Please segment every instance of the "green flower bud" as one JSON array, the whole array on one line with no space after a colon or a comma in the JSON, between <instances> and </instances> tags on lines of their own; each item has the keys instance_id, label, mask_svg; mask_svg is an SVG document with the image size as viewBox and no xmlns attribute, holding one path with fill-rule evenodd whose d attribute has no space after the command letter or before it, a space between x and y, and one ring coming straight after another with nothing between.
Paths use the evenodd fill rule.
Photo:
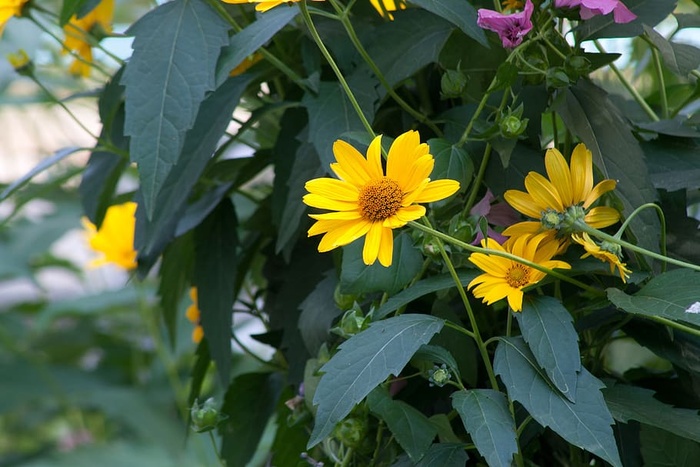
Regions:
<instances>
[{"instance_id":1,"label":"green flower bud","mask_svg":"<svg viewBox=\"0 0 700 467\"><path fill-rule=\"evenodd\" d=\"M565 70L569 77L576 81L580 76L587 75L590 70L590 61L586 58L582 56L573 55L568 57L564 65Z\"/></svg>"},{"instance_id":2,"label":"green flower bud","mask_svg":"<svg viewBox=\"0 0 700 467\"><path fill-rule=\"evenodd\" d=\"M446 384L451 380L451 372L447 368L445 364L442 364L439 368L437 365L429 371L429 376L430 386L435 386L442 387Z\"/></svg>"},{"instance_id":3,"label":"green flower bud","mask_svg":"<svg viewBox=\"0 0 700 467\"><path fill-rule=\"evenodd\" d=\"M463 93L467 83L467 78L461 70L448 70L441 76L441 94L444 99L460 97Z\"/></svg>"},{"instance_id":4,"label":"green flower bud","mask_svg":"<svg viewBox=\"0 0 700 467\"><path fill-rule=\"evenodd\" d=\"M32 77L34 70L34 64L27 54L23 49L21 49L15 53L11 53L7 55L7 59L12 66L19 75L23 76Z\"/></svg>"},{"instance_id":5,"label":"green flower bud","mask_svg":"<svg viewBox=\"0 0 700 467\"><path fill-rule=\"evenodd\" d=\"M333 436L346 446L354 448L359 447L366 436L367 429L362 419L351 417L340 422L336 427L333 433Z\"/></svg>"},{"instance_id":6,"label":"green flower bud","mask_svg":"<svg viewBox=\"0 0 700 467\"><path fill-rule=\"evenodd\" d=\"M201 406L196 399L190 411L193 430L199 433L210 431L216 428L217 425L228 417L224 414L220 414L215 405L215 402L213 398L208 398Z\"/></svg>"},{"instance_id":7,"label":"green flower bud","mask_svg":"<svg viewBox=\"0 0 700 467\"><path fill-rule=\"evenodd\" d=\"M561 67L554 67L547 70L546 77L546 84L548 88L561 88L569 86L571 82L565 70Z\"/></svg>"}]
</instances>

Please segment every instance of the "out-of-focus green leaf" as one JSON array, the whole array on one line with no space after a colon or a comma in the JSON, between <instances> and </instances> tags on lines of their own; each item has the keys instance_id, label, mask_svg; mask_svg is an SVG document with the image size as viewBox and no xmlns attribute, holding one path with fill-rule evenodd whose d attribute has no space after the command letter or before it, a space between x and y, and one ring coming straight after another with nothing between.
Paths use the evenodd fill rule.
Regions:
<instances>
[{"instance_id":1,"label":"out-of-focus green leaf","mask_svg":"<svg viewBox=\"0 0 700 467\"><path fill-rule=\"evenodd\" d=\"M673 15L677 21L678 25L678 29L695 28L700 28L700 14L684 13L674 13Z\"/></svg>"},{"instance_id":2,"label":"out-of-focus green leaf","mask_svg":"<svg viewBox=\"0 0 700 467\"><path fill-rule=\"evenodd\" d=\"M655 141L644 143L642 147L647 158L649 170L652 181L656 187L671 191L686 189L690 190L700 188L700 162L696 156L700 150L700 145L692 139L663 137Z\"/></svg>"},{"instance_id":3,"label":"out-of-focus green leaf","mask_svg":"<svg viewBox=\"0 0 700 467\"><path fill-rule=\"evenodd\" d=\"M619 24L614 22L614 17L612 13L604 16L598 16L582 22L575 30L579 41L589 40L601 38L624 37L632 37L640 35L644 32L642 25L655 26L664 19L673 11L677 4L677 0L627 0L624 2L630 11L637 15L637 19L631 22L624 24Z\"/></svg>"},{"instance_id":4,"label":"out-of-focus green leaf","mask_svg":"<svg viewBox=\"0 0 700 467\"><path fill-rule=\"evenodd\" d=\"M209 352L207 340L203 339L197 347L196 354L195 352L196 357L190 376L191 380L190 389L188 396L188 407L192 407L196 399L200 398L201 389L208 369L211 362L211 357ZM192 416L189 413L188 416Z\"/></svg>"},{"instance_id":5,"label":"out-of-focus green leaf","mask_svg":"<svg viewBox=\"0 0 700 467\"><path fill-rule=\"evenodd\" d=\"M333 271L317 284L315 289L308 295L300 305L301 313L299 317L298 326L307 349L311 355L316 355L321 345L327 340L329 331L333 320L343 312L337 306L334 299L334 292L338 282Z\"/></svg>"},{"instance_id":6,"label":"out-of-focus green leaf","mask_svg":"<svg viewBox=\"0 0 700 467\"><path fill-rule=\"evenodd\" d=\"M74 299L55 301L48 303L37 316L36 326L38 331L44 331L57 318L68 316L93 315L97 314L102 315L111 311L123 311L132 310L138 307L138 303L142 298L133 287L127 287L122 289L101 292L95 295L82 296Z\"/></svg>"},{"instance_id":7,"label":"out-of-focus green leaf","mask_svg":"<svg viewBox=\"0 0 700 467\"><path fill-rule=\"evenodd\" d=\"M377 261L371 266L366 266L361 255L364 243L364 237L343 248L343 256L340 280L342 293L355 294L380 291L392 294L404 288L420 270L422 263L422 256L419 251L415 249L409 236L405 234L400 234L394 238L393 260L390 267L385 267Z\"/></svg>"},{"instance_id":8,"label":"out-of-focus green leaf","mask_svg":"<svg viewBox=\"0 0 700 467\"><path fill-rule=\"evenodd\" d=\"M78 19L82 18L93 10L100 2L100 0L64 0L62 6L59 17L59 26L65 26L70 20L74 14Z\"/></svg>"},{"instance_id":9,"label":"out-of-focus green leaf","mask_svg":"<svg viewBox=\"0 0 700 467\"><path fill-rule=\"evenodd\" d=\"M194 248L192 235L180 237L168 245L162 256L162 260L158 271L160 278L158 290L163 319L170 339L171 347L176 341L176 327L180 303L191 282Z\"/></svg>"},{"instance_id":10,"label":"out-of-focus green leaf","mask_svg":"<svg viewBox=\"0 0 700 467\"><path fill-rule=\"evenodd\" d=\"M442 328L444 321L428 315L413 315L393 317L383 321L372 323L368 329L350 338L339 346L339 351L320 369L324 373L317 388L313 401L318 406L314 428L308 443L309 447L315 446L331 433L337 423L351 411L354 405L358 403L391 374L397 376L420 346L428 342Z\"/></svg>"},{"instance_id":11,"label":"out-of-focus green leaf","mask_svg":"<svg viewBox=\"0 0 700 467\"><path fill-rule=\"evenodd\" d=\"M462 390L452 394L452 405L459 414L463 423L479 452L486 460L489 466L497 466L510 467L513 462L513 455L518 452L515 422L510 412L508 402L504 394L494 390L482 389L480 390Z\"/></svg>"},{"instance_id":12,"label":"out-of-focus green leaf","mask_svg":"<svg viewBox=\"0 0 700 467\"><path fill-rule=\"evenodd\" d=\"M644 465L660 467L694 467L700 457L700 444L684 438L675 435L667 431L647 425L641 425L639 442Z\"/></svg>"},{"instance_id":13,"label":"out-of-focus green leaf","mask_svg":"<svg viewBox=\"0 0 700 467\"><path fill-rule=\"evenodd\" d=\"M616 467L621 465L611 425L615 423L606 405L600 390L605 385L583 368L578 372L576 390L577 397L576 403L572 403L557 390L553 386L540 371L539 366L523 339L519 338L500 339L494 358L494 370L502 379L507 389L510 398L521 403L538 423L545 427L549 427L567 441L602 458Z\"/></svg>"},{"instance_id":14,"label":"out-of-focus green leaf","mask_svg":"<svg viewBox=\"0 0 700 467\"><path fill-rule=\"evenodd\" d=\"M606 289L608 297L615 306L629 313L647 316L662 317L674 321L680 321L700 326L700 273L686 269L679 269L667 272L655 277L640 290L633 295L628 295L619 289L613 288Z\"/></svg>"},{"instance_id":15,"label":"out-of-focus green leaf","mask_svg":"<svg viewBox=\"0 0 700 467\"><path fill-rule=\"evenodd\" d=\"M696 138L700 137L700 131L694 128L692 122L686 117L678 114L675 118L646 123L638 123L637 127L664 135L689 138L689 144L693 142L690 138Z\"/></svg>"},{"instance_id":16,"label":"out-of-focus green leaf","mask_svg":"<svg viewBox=\"0 0 700 467\"><path fill-rule=\"evenodd\" d=\"M421 460L416 464L416 467L464 467L469 458L462 444L446 443L436 443L431 446Z\"/></svg>"},{"instance_id":17,"label":"out-of-focus green leaf","mask_svg":"<svg viewBox=\"0 0 700 467\"><path fill-rule=\"evenodd\" d=\"M477 12L471 4L463 2L459 0L410 0L410 3L417 5L449 21L460 28L467 35L478 42L485 47L489 47L484 31L476 24L477 16Z\"/></svg>"},{"instance_id":18,"label":"out-of-focus green leaf","mask_svg":"<svg viewBox=\"0 0 700 467\"><path fill-rule=\"evenodd\" d=\"M672 42L668 40L649 26L644 25L644 32L654 45L659 51L667 67L674 73L680 76L686 76L700 66L700 50L692 45Z\"/></svg>"},{"instance_id":19,"label":"out-of-focus green leaf","mask_svg":"<svg viewBox=\"0 0 700 467\"><path fill-rule=\"evenodd\" d=\"M522 313L516 313L516 317L523 336L539 365L544 370L551 381L562 394L572 402L576 402L576 395L577 375L581 368L581 359L578 346L578 335L573 325L573 318L565 307L557 300L551 297L544 296L526 297L523 303Z\"/></svg>"},{"instance_id":20,"label":"out-of-focus green leaf","mask_svg":"<svg viewBox=\"0 0 700 467\"><path fill-rule=\"evenodd\" d=\"M443 139L434 138L427 141L430 147L430 150L435 159L435 165L431 177L432 180L439 179L450 179L460 181L460 192L466 191L472 178L474 170L473 162L465 150L457 147Z\"/></svg>"},{"instance_id":21,"label":"out-of-focus green leaf","mask_svg":"<svg viewBox=\"0 0 700 467\"><path fill-rule=\"evenodd\" d=\"M185 140L185 133L194 125L200 105L206 93L215 87L215 67L221 48L228 43L229 25L203 0L177 0L160 5L148 13L128 29L127 34L134 36L133 47L134 51L128 63L121 82L126 88L126 111L125 134L131 136L130 153L133 162L138 164L144 208L148 218L152 218L157 206L156 200L173 166L178 162Z\"/></svg>"},{"instance_id":22,"label":"out-of-focus green leaf","mask_svg":"<svg viewBox=\"0 0 700 467\"><path fill-rule=\"evenodd\" d=\"M198 460L194 455L181 453L174 453L163 447L152 443L148 444L134 441L130 442L119 440L106 443L91 443L86 446L79 446L66 452L58 452L50 454L43 458L21 463L26 467L85 467L98 464L102 467L122 467L128 465L147 465L163 467L177 467L184 462L190 465L196 465Z\"/></svg>"},{"instance_id":23,"label":"out-of-focus green leaf","mask_svg":"<svg viewBox=\"0 0 700 467\"><path fill-rule=\"evenodd\" d=\"M294 416L290 416L290 409L285 402L293 399L297 394L295 389L287 386L280 397L277 409L277 427L274 440L271 451L272 455L271 465L282 466L291 465L295 465L299 462L302 453L306 451L306 441L308 437L308 432L305 425L300 420Z\"/></svg>"},{"instance_id":24,"label":"out-of-focus green leaf","mask_svg":"<svg viewBox=\"0 0 700 467\"><path fill-rule=\"evenodd\" d=\"M399 444L414 461L421 459L430 446L438 431L425 415L412 406L402 401L392 400L385 388L376 388L368 395L367 400L369 409L380 418L385 421L389 429Z\"/></svg>"},{"instance_id":25,"label":"out-of-focus green leaf","mask_svg":"<svg viewBox=\"0 0 700 467\"><path fill-rule=\"evenodd\" d=\"M212 358L216 364L221 381L224 386L228 384L231 365L232 308L235 297L233 293L235 280L238 242L236 213L230 199L225 198L221 203L194 232L195 244L195 261L193 282L198 291L198 305L201 312L201 322Z\"/></svg>"},{"instance_id":26,"label":"out-of-focus green leaf","mask_svg":"<svg viewBox=\"0 0 700 467\"><path fill-rule=\"evenodd\" d=\"M621 384L617 384L602 390L607 405L615 419L624 423L633 420L665 430L684 438L700 442L700 416L696 410L676 408L662 402L655 398L653 391L640 387Z\"/></svg>"}]
</instances>

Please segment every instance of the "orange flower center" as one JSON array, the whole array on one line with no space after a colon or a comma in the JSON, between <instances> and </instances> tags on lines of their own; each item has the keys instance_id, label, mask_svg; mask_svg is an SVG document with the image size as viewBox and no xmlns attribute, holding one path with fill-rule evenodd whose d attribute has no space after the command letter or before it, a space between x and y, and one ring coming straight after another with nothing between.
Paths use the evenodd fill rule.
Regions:
<instances>
[{"instance_id":1,"label":"orange flower center","mask_svg":"<svg viewBox=\"0 0 700 467\"><path fill-rule=\"evenodd\" d=\"M514 263L508 270L505 277L508 285L514 288L519 288L528 284L530 279L530 268L524 265L518 263Z\"/></svg>"},{"instance_id":2,"label":"orange flower center","mask_svg":"<svg viewBox=\"0 0 700 467\"><path fill-rule=\"evenodd\" d=\"M363 187L360 191L358 199L358 203L362 216L366 219L374 222L378 221L382 221L392 216L401 208L401 204L403 197L403 193L398 183L388 177L384 177L378 180L373 180Z\"/></svg>"}]
</instances>

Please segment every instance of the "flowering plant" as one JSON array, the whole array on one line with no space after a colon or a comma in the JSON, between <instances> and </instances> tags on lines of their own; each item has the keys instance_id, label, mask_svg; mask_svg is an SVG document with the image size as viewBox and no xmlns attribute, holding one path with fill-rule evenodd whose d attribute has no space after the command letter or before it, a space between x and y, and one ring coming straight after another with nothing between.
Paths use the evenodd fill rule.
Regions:
<instances>
[{"instance_id":1,"label":"flowering plant","mask_svg":"<svg viewBox=\"0 0 700 467\"><path fill-rule=\"evenodd\" d=\"M0 44L19 40L27 24L62 52L46 63L47 42L9 58L17 74L77 120L95 142L85 163L74 161L72 174L49 182L80 199L90 247L132 276L130 282L152 287L148 328L180 413L173 425L188 425L209 437L221 465L457 466L472 465L660 465L667 459L692 459L700 450L700 209L699 47L676 39L700 23L697 0L537 0L494 2L478 0L171 0L142 11L125 1L65 1L59 9L31 0L0 0ZM101 130L96 135L45 82L53 66L71 72L77 96L96 96ZM2 199L32 196L36 178L80 150L63 150L3 190ZM178 368L160 337L161 329L195 359ZM251 336L235 325L244 319L258 324L260 333ZM607 53L608 38L624 38L621 53ZM122 57L106 42L132 46ZM267 347L268 353L250 348L250 341ZM130 25L113 25L114 14Z\"/></svg>"}]
</instances>

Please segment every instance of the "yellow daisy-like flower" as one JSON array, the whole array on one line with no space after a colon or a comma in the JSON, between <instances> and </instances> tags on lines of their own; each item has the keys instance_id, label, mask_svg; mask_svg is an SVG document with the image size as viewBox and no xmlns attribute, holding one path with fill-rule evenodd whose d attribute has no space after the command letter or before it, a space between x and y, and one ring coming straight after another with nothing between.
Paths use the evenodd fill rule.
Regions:
<instances>
[{"instance_id":1,"label":"yellow daisy-like flower","mask_svg":"<svg viewBox=\"0 0 700 467\"><path fill-rule=\"evenodd\" d=\"M90 65L93 61L92 48L89 38L90 35L100 37L106 33L112 32L111 24L114 10L114 0L102 0L95 8L86 15L80 18L75 15L71 18L70 22L64 26L65 39L63 53L71 52L81 58L82 60L76 58L71 65L69 71L74 75L86 77L90 74Z\"/></svg>"},{"instance_id":2,"label":"yellow daisy-like flower","mask_svg":"<svg viewBox=\"0 0 700 467\"><path fill-rule=\"evenodd\" d=\"M0 35L2 35L5 26L11 17L20 17L22 14L22 10L24 6L29 0L0 0Z\"/></svg>"},{"instance_id":3,"label":"yellow daisy-like flower","mask_svg":"<svg viewBox=\"0 0 700 467\"><path fill-rule=\"evenodd\" d=\"M273 8L282 4L289 4L298 2L301 0L221 0L226 3L233 4L247 4L252 3L256 4L256 11L265 12ZM315 1L324 1L322 0L312 0Z\"/></svg>"},{"instance_id":4,"label":"yellow daisy-like flower","mask_svg":"<svg viewBox=\"0 0 700 467\"><path fill-rule=\"evenodd\" d=\"M200 343L204 335L203 329L201 325L201 312L198 306L198 293L196 287L191 287L189 291L189 296L192 302L186 310L186 318L195 325L192 332L191 339L196 344Z\"/></svg>"},{"instance_id":5,"label":"yellow daisy-like flower","mask_svg":"<svg viewBox=\"0 0 700 467\"><path fill-rule=\"evenodd\" d=\"M389 12L406 9L406 3L402 0L370 0L370 2L380 15L389 19L393 21L393 15Z\"/></svg>"},{"instance_id":6,"label":"yellow daisy-like flower","mask_svg":"<svg viewBox=\"0 0 700 467\"><path fill-rule=\"evenodd\" d=\"M94 251L104 254L101 258L94 260L90 263L91 268L109 263L115 264L126 269L134 269L137 265L136 259L137 253L134 249L135 213L138 205L134 202L128 202L123 204L110 206L107 210L103 221L99 229L86 218L82 219L83 226L87 231L89 245Z\"/></svg>"},{"instance_id":7,"label":"yellow daisy-like flower","mask_svg":"<svg viewBox=\"0 0 700 467\"><path fill-rule=\"evenodd\" d=\"M571 232L567 230L573 226L561 223L572 216L579 216L592 228L601 228L609 226L619 221L620 213L614 208L605 206L591 207L593 203L605 193L614 189L617 182L608 178L593 186L592 154L584 144L580 144L573 150L570 166L559 151L555 149L546 150L545 163L548 179L536 172L529 172L524 181L527 192L516 190L507 190L503 196L511 206L526 216L540 220L519 223L509 227L502 233L507 236L535 233L546 230L550 236L567 237ZM561 229L556 231L551 229Z\"/></svg>"},{"instance_id":8,"label":"yellow daisy-like flower","mask_svg":"<svg viewBox=\"0 0 700 467\"><path fill-rule=\"evenodd\" d=\"M546 274L536 269L513 260L497 256L481 253L472 253L468 259L484 272L469 283L468 288L475 287L472 292L476 298L482 298L485 303L489 305L506 297L511 308L515 312L522 311L523 288L537 283L544 278ZM490 238L481 241L481 246L487 248L507 252L550 269L571 269L567 262L550 259L557 253L559 243L549 240L546 234L537 235L526 235L510 238L501 246L494 240Z\"/></svg>"},{"instance_id":9,"label":"yellow daisy-like flower","mask_svg":"<svg viewBox=\"0 0 700 467\"><path fill-rule=\"evenodd\" d=\"M586 252L581 258L592 256L601 261L609 263L611 273L615 274L615 268L617 268L621 279L625 282L632 271L626 267L626 264L622 262L620 257L621 253L619 245L610 244L609 242L602 242L599 246L586 232L572 234L571 238L577 243L583 246Z\"/></svg>"},{"instance_id":10,"label":"yellow daisy-like flower","mask_svg":"<svg viewBox=\"0 0 700 467\"><path fill-rule=\"evenodd\" d=\"M346 245L365 235L363 262L371 266L378 258L382 265L388 267L392 264L393 244L392 229L404 226L408 222L418 219L425 214L425 207L417 204L437 201L449 197L459 189L459 182L452 180L442 180L430 181L429 176L434 166L434 159L427 144L420 142L418 131L409 131L396 138L388 152L385 175L382 165L381 150L381 136L375 137L369 146L366 159L351 145L339 139L332 145L336 161L329 166L339 179L321 178L311 180L304 186L309 193L303 197L303 202L312 207L334 211L330 213L309 215L318 221L307 231L309 236L325 234L319 243L318 250L324 252Z\"/></svg>"}]
</instances>

